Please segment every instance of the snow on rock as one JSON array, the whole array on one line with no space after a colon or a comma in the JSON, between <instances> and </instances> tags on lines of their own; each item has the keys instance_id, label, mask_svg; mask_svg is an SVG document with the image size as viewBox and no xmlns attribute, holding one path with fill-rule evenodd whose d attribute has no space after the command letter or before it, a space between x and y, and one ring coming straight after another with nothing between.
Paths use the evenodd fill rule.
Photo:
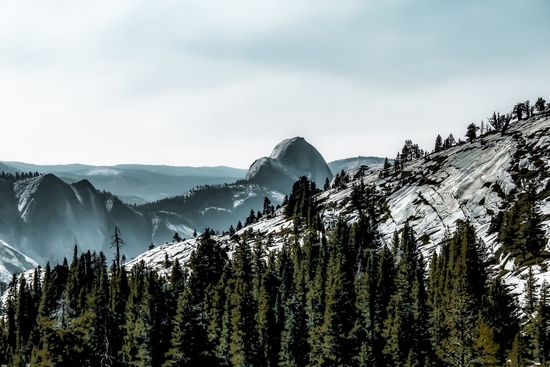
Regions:
<instances>
[{"instance_id":1,"label":"snow on rock","mask_svg":"<svg viewBox=\"0 0 550 367\"><path fill-rule=\"evenodd\" d=\"M165 262L166 256L172 264L177 259L182 266L187 266L192 252L196 249L199 240L194 238L191 239L182 241L183 242L168 243L154 248L125 263L124 266L128 270L142 261L150 267L155 268L159 271L160 274L169 275L170 273L170 266L166 266Z\"/></svg>"},{"instance_id":2,"label":"snow on rock","mask_svg":"<svg viewBox=\"0 0 550 367\"><path fill-rule=\"evenodd\" d=\"M41 175L40 176L33 178L26 179L17 181L14 185L14 189L17 199L19 199L18 208L19 211L23 220L26 221L30 212L32 211L32 207L34 204L33 194L36 192L40 184L43 180L45 176Z\"/></svg>"},{"instance_id":3,"label":"snow on rock","mask_svg":"<svg viewBox=\"0 0 550 367\"><path fill-rule=\"evenodd\" d=\"M12 280L12 275L15 273L20 273L28 269L34 268L38 266L38 263L29 257L25 255L8 244L4 241L0 239L0 259L3 259L0 263L0 282L3 282L7 284Z\"/></svg>"},{"instance_id":4,"label":"snow on rock","mask_svg":"<svg viewBox=\"0 0 550 367\"><path fill-rule=\"evenodd\" d=\"M109 168L95 168L86 172L85 175L90 176L115 176L120 174L120 172L116 170Z\"/></svg>"},{"instance_id":5,"label":"snow on rock","mask_svg":"<svg viewBox=\"0 0 550 367\"><path fill-rule=\"evenodd\" d=\"M114 204L114 197L108 197L110 198L106 199L105 204L106 209L109 213L112 209Z\"/></svg>"},{"instance_id":6,"label":"snow on rock","mask_svg":"<svg viewBox=\"0 0 550 367\"><path fill-rule=\"evenodd\" d=\"M70 185L70 186L79 202L82 204L84 204L84 201L82 196L78 190L74 185Z\"/></svg>"},{"instance_id":7,"label":"snow on rock","mask_svg":"<svg viewBox=\"0 0 550 367\"><path fill-rule=\"evenodd\" d=\"M177 259L182 266L187 266L193 251L197 248L200 238L192 238L178 242L173 242L153 248L129 261L125 265L128 270L137 264L142 261L148 266L156 269L160 274L168 276L171 271L171 265L166 267L165 258L172 264ZM279 209L274 217L270 218L263 218L258 222L242 229L235 233L241 237L245 232L257 233L258 231L264 235L273 235L273 240L270 247L266 250L271 251L279 249L288 238L288 235L280 235L282 231L288 233L293 227L293 221L284 218L282 209ZM229 257L232 256L236 242L228 233L223 235L213 235L213 238L219 243L227 248Z\"/></svg>"},{"instance_id":8,"label":"snow on rock","mask_svg":"<svg viewBox=\"0 0 550 367\"><path fill-rule=\"evenodd\" d=\"M497 183L505 194L511 193L515 186L508 171L512 165L512 157L515 149L511 137L493 135L487 138L490 144L483 140L477 143L458 146L431 155L429 159L414 162L405 167L404 172L418 181L405 185L391 194L388 199L389 219L381 224L381 230L388 241L395 230L401 229L408 219L418 236L427 235L432 245L439 243L447 232L453 232L456 228L456 220L470 220L478 230L478 235L486 240L486 224L490 222L491 217L490 212L497 212L502 199L491 187ZM399 185L394 180L393 185Z\"/></svg>"},{"instance_id":9,"label":"snow on rock","mask_svg":"<svg viewBox=\"0 0 550 367\"><path fill-rule=\"evenodd\" d=\"M379 168L365 170L362 176L358 172L347 172L355 178L345 187L329 189L317 195L321 219L327 230L333 228L342 215L350 222L357 221L359 217L350 200L354 185L364 184L373 186L386 197L382 221L379 226L383 241L389 243L394 232L400 230L408 220L415 232L426 258L430 257L445 235L454 231L458 220L469 220L476 229L477 234L491 252L495 254L501 247L494 234L487 233L493 215L508 205L506 197L518 191L514 177L518 169L538 169L541 165L550 172L549 160L544 157L550 144L550 124L548 117L515 123L505 134L494 132L486 134L473 143L459 145L431 155L426 158L406 163L402 172L380 179ZM199 239L192 238L185 241L158 246L138 256L126 264L127 270L141 261L167 275L171 271L165 262L166 257L171 264L177 258L182 265L187 264L193 251L197 247ZM275 251L288 241L293 231L293 221L285 218L282 207L273 217L263 218L259 221L238 231L237 235L260 233L271 240L268 250ZM506 272L504 279L520 293L524 285L526 268L517 266L509 255L503 254L498 258L500 271ZM271 156L256 161L270 164L290 154L294 145L307 144L301 137L284 141L276 146ZM244 190L233 195L233 209L239 206L248 198L257 194L257 190ZM227 246L230 256L237 242L229 234L213 236L223 246ZM535 266L537 281L550 280L547 263ZM550 202L544 201L541 205L541 211L545 214L550 214ZM188 234L190 229L173 226L174 231ZM550 234L550 223L546 221L547 235ZM206 210L222 210L213 206ZM547 180L538 183L546 185Z\"/></svg>"}]
</instances>

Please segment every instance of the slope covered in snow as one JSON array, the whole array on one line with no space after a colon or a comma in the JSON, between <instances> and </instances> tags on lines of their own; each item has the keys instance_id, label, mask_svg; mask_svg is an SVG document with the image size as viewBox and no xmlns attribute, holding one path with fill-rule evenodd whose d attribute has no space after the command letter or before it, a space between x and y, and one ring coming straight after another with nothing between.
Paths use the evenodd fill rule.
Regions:
<instances>
[{"instance_id":1,"label":"slope covered in snow","mask_svg":"<svg viewBox=\"0 0 550 367\"><path fill-rule=\"evenodd\" d=\"M379 228L383 241L389 244L393 233L402 229L407 221L413 228L425 257L429 258L446 236L456 230L457 220L467 220L475 227L477 234L494 258L494 270L505 277L506 282L514 287L519 294L522 290L528 266L515 262L513 258L498 251L501 247L494 233L489 233L489 225L498 212L508 209L517 199L518 195L534 184L538 193L548 190L550 179L550 120L546 117L539 117L514 123L505 133L492 131L470 143L460 144L417 160L406 162L401 170L381 174L381 168L377 165L362 171L355 170L349 171L350 181L320 193L316 198L321 218L326 229L334 228L339 218L345 217L350 224L360 217L351 200L353 189L363 184L376 189L384 198L384 209L379 222ZM279 210L273 218L266 218L239 231L238 236L248 231L270 237L271 249L277 249L289 238L293 225L292 221L284 218L283 211ZM174 254L185 265L197 241L193 240L170 244L150 251L138 257L130 265L142 260L154 267L163 262L165 254ZM543 226L546 230L546 239L550 238L550 191L540 202L540 207L545 219ZM549 258L532 267L538 280L550 279ZM236 243L229 234L223 234L215 238L231 249ZM546 252L550 249L546 242Z\"/></svg>"}]
</instances>

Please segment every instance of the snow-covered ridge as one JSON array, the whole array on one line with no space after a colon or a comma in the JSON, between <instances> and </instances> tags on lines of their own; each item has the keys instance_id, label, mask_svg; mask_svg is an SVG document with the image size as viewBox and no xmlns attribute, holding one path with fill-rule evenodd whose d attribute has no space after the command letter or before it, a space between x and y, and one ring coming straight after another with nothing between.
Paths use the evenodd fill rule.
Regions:
<instances>
[{"instance_id":1,"label":"snow-covered ridge","mask_svg":"<svg viewBox=\"0 0 550 367\"><path fill-rule=\"evenodd\" d=\"M20 213L23 220L26 221L31 210L34 201L32 196L37 190L45 176L41 175L40 176L33 178L26 179L17 181L14 185L14 189L16 197L19 201L18 205L18 209Z\"/></svg>"},{"instance_id":2,"label":"snow-covered ridge","mask_svg":"<svg viewBox=\"0 0 550 367\"><path fill-rule=\"evenodd\" d=\"M11 280L13 273L19 273L26 269L34 268L40 265L37 262L25 255L8 244L4 241L0 239L0 257L2 260L0 263L0 279L4 281Z\"/></svg>"},{"instance_id":3,"label":"snow-covered ridge","mask_svg":"<svg viewBox=\"0 0 550 367\"><path fill-rule=\"evenodd\" d=\"M550 145L550 120L546 118L535 118L512 125L506 133L492 132L477 139L474 143L459 145L431 155L427 158L406 163L402 172L381 179L379 166L372 167L365 172L363 177L347 184L347 188L330 189L319 194L317 199L320 204L321 219L327 229L333 228L339 217L344 216L350 222L356 221L359 215L352 205L350 199L353 185L359 185L361 179L365 185L371 185L386 193L386 212L379 228L385 242L389 243L394 232L401 229L407 220L415 231L425 257L429 258L446 234L455 231L457 220L468 220L473 224L479 237L493 253L499 248L495 234L488 234L488 228L493 215L509 206L506 197L524 189L517 186L517 175L519 171L534 171L538 169L550 176L550 155L547 150ZM259 222L241 230L240 235L245 231L261 232L265 235L271 232L275 249L279 248L292 228L292 222L285 219L281 209L274 218L264 218ZM516 268L512 259L502 257L499 267L508 270L505 281L520 291L523 287L526 268ZM185 264L196 243L190 240L168 245L164 250L170 249L169 253L180 254L180 263ZM161 260L159 250L152 250L138 257L135 261L143 260L157 265L164 260L164 252ZM534 271L539 282L550 277L546 263L534 266ZM227 236L220 236L216 239L230 247L236 244ZM543 190L550 178L536 180L538 193ZM550 214L550 202L545 199L541 204L542 214ZM544 223L550 238L550 220Z\"/></svg>"}]
</instances>

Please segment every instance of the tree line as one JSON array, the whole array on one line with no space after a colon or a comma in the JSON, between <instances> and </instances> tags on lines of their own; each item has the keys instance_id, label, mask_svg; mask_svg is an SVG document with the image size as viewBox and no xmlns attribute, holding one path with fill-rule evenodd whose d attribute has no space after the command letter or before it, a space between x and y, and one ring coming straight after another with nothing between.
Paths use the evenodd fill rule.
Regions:
<instances>
[{"instance_id":1,"label":"tree line","mask_svg":"<svg viewBox=\"0 0 550 367\"><path fill-rule=\"evenodd\" d=\"M10 172L1 171L0 176L1 179L14 182L23 179L32 178L40 176L40 173L36 172L28 171L30 172L22 172L16 171L15 174L14 174Z\"/></svg>"},{"instance_id":2,"label":"tree line","mask_svg":"<svg viewBox=\"0 0 550 367\"><path fill-rule=\"evenodd\" d=\"M465 136L467 141L460 139L456 140L453 134L449 134L447 138L443 139L441 135L437 135L432 153L437 153L455 146L475 141L478 137L478 130L480 136L493 131L505 133L513 121L518 122L536 116L550 116L550 103L540 96L532 106L529 100L515 104L511 112L501 115L500 112L494 111L493 115L487 119L487 125L482 120L479 126L474 123L470 123L467 127ZM429 156L430 152L420 149L418 145L407 139L404 144L403 148L397 154L393 164L393 170L397 173L402 171L405 163L411 161ZM386 157L380 176L381 178L388 177L391 173L391 164Z\"/></svg>"},{"instance_id":3,"label":"tree line","mask_svg":"<svg viewBox=\"0 0 550 367\"><path fill-rule=\"evenodd\" d=\"M35 365L78 366L303 366L522 366L532 363L546 364L550 356L550 302L547 283L538 284L531 270L527 275L524 302L520 305L499 276L488 273L489 259L484 245L468 222L458 222L456 233L447 235L427 264L420 251L413 230L407 223L387 246L380 238L375 219L380 212L382 198L373 187L359 185L353 186L352 205L361 217L351 226L342 217L329 232L321 225L313 194L317 190L306 179L295 184L284 214L296 224L280 244L275 244L272 236L249 230L234 238L236 243L230 258L228 248L218 242L210 229L205 230L186 267L166 256L163 265L167 276L141 262L129 270L115 260L109 267L104 253L78 253L76 247L72 262L36 270L31 278L13 276L0 324L0 363L15 366ZM500 227L505 228L509 221L505 220Z\"/></svg>"}]
</instances>

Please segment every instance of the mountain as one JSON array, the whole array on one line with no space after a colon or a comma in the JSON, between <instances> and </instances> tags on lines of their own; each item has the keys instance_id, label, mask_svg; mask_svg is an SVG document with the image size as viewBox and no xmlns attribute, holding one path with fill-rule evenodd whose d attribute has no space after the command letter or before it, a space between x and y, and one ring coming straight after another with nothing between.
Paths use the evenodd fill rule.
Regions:
<instances>
[{"instance_id":1,"label":"mountain","mask_svg":"<svg viewBox=\"0 0 550 367\"><path fill-rule=\"evenodd\" d=\"M111 247L111 238L116 226L121 230L124 243L122 253L129 258L144 252L151 243L160 244L172 238L176 231L183 237L192 237L193 228L186 226L187 221L180 215L165 210L157 213L140 212L124 203L116 196L96 189L87 179L69 184L52 174L46 174L13 182L0 179L0 253L11 254L1 258L0 273L0 281L5 282L9 281L13 272L20 272L39 263L43 266L49 261L53 264L62 262L64 257L71 258L74 244L81 250L102 251L112 260L114 251Z\"/></svg>"},{"instance_id":2,"label":"mountain","mask_svg":"<svg viewBox=\"0 0 550 367\"><path fill-rule=\"evenodd\" d=\"M383 172L380 166L374 166L364 170L356 170L339 182L332 182L332 188L317 194L314 199L316 209L326 231L334 229L342 219L349 224L356 223L360 216L354 197L367 195L372 198L373 193L380 199L379 212L377 220L381 242L391 245L393 235L403 229L407 222L414 232L426 259L430 259L434 251L438 252L442 243L454 232L461 221L469 221L483 244L493 265L493 272L500 274L509 285L518 290L523 289L527 272L531 269L539 285L544 280L550 281L550 247L548 243L550 232L550 123L549 115L538 115L512 124L504 131L493 130L469 143L459 144L421 158L392 164L391 171ZM540 227L543 232L542 248L534 255L528 254L499 239L505 224L511 225L514 210L524 211L529 194L537 199L532 203L540 215ZM236 236L225 234L214 237L223 246L233 249L245 233L257 233L270 241L269 250L279 249L289 241L289 231L295 231L294 218L286 216L284 206L274 216L264 218L236 232ZM192 250L198 245L194 239L165 245L147 252L132 261L130 266L142 260L163 272L160 265L166 253L171 259L178 258L182 264L187 264ZM520 247L522 239L517 232L509 234ZM366 188L363 193L357 194L360 187Z\"/></svg>"},{"instance_id":3,"label":"mountain","mask_svg":"<svg viewBox=\"0 0 550 367\"><path fill-rule=\"evenodd\" d=\"M51 173L33 178L20 180L13 183L0 180L0 235L2 240L42 265L49 261L53 263L62 261L64 257L70 257L72 252L71 248L76 244L82 249L110 253L109 246L114 227L131 228L131 231L124 233L127 245L124 252L129 256L134 256L145 250L152 240L152 218L129 207L112 195L99 192L86 179L69 185Z\"/></svg>"},{"instance_id":4,"label":"mountain","mask_svg":"<svg viewBox=\"0 0 550 367\"><path fill-rule=\"evenodd\" d=\"M2 172L14 174L17 172L19 172L20 171L11 166L4 163L0 162L0 172Z\"/></svg>"},{"instance_id":5,"label":"mountain","mask_svg":"<svg viewBox=\"0 0 550 367\"><path fill-rule=\"evenodd\" d=\"M156 246L110 272L102 257L83 253L71 264L26 271L3 295L5 331L0 341L3 363L19 360L47 361L68 360L98 365L105 354L114 364L135 361L142 365L192 364L217 365L230 361L250 361L249 365L318 365L320 359L338 361L343 365L422 365L545 365L550 358L550 325L549 272L550 198L550 107L544 102L536 115L526 101L513 120L511 115L490 120L494 129L477 138L475 126L469 125L469 142L436 144L433 153L416 154L406 149L414 145L407 139L402 153L391 165L362 167L338 174L321 190L305 177L298 178L281 208L266 207L264 215L251 215L243 226L219 234L209 228L196 238ZM184 206L200 200L232 204L244 198L230 195L240 192L247 196L262 187L244 182L199 189L182 198ZM40 190L41 182L59 180L41 176L24 184L27 197ZM40 201L24 200L18 207L23 213ZM44 336L39 340L32 337L32 329Z\"/></svg>"},{"instance_id":6,"label":"mountain","mask_svg":"<svg viewBox=\"0 0 550 367\"><path fill-rule=\"evenodd\" d=\"M385 158L369 156L358 156L334 161L327 163L332 173L335 174L340 173L342 170L347 171L360 168L362 166L379 166L383 165Z\"/></svg>"},{"instance_id":7,"label":"mountain","mask_svg":"<svg viewBox=\"0 0 550 367\"><path fill-rule=\"evenodd\" d=\"M289 193L296 178L300 176L307 176L316 180L322 185L324 181L332 176L322 156L302 138L287 139L276 146L268 160L274 163L274 172L269 172L268 165L252 165L245 178L230 184L205 184L209 179L218 180L217 173L235 174L239 173L228 167L202 168L128 165L108 167L96 167L80 165L54 166L49 167L15 163L18 168L25 171L50 169L57 171L64 179L50 173L13 182L0 179L0 239L5 246L19 251L31 260L12 267L10 271L22 271L37 263L44 265L48 260L52 263L62 262L63 257L71 258L75 243L81 250L102 251L112 260L111 238L116 226L120 229L125 243L122 253L131 258L143 253L151 244L159 245L171 240L175 233L185 238L191 238L195 230L201 232L206 228L224 232L241 220L245 223L247 217L258 217L258 211L264 211L264 198L268 198L273 207L283 202L285 194ZM179 187L175 183L183 178L201 185L193 188L182 194L140 205L127 205L117 196L100 188L111 187L130 188L123 193L141 195L155 187ZM3 274L0 267L0 281L9 282L9 273ZM100 182L101 186L95 187L94 182ZM146 181L152 186L142 186ZM190 176L197 173L204 176Z\"/></svg>"},{"instance_id":8,"label":"mountain","mask_svg":"<svg viewBox=\"0 0 550 367\"><path fill-rule=\"evenodd\" d=\"M320 153L302 137L295 137L283 141L276 145L273 151L269 157L264 157L257 160L253 163L246 174L245 181L249 183L254 183L277 190L281 192L288 192L296 180L301 176L305 176L319 187L322 187L326 179L332 179L332 173L324 159Z\"/></svg>"},{"instance_id":9,"label":"mountain","mask_svg":"<svg viewBox=\"0 0 550 367\"><path fill-rule=\"evenodd\" d=\"M37 165L19 162L5 162L0 164L0 171L17 170L24 172L37 172L54 174L68 183L72 183L86 179L99 190L112 193L128 204L139 204L179 195L197 186L229 183L244 177L247 170L222 166L214 167L181 167L171 166L127 164L112 166L95 166L78 164L60 165ZM3 165L7 168L2 169Z\"/></svg>"},{"instance_id":10,"label":"mountain","mask_svg":"<svg viewBox=\"0 0 550 367\"><path fill-rule=\"evenodd\" d=\"M301 176L305 176L313 180L318 187L322 187L326 179L332 179L332 174L324 159L318 151L304 139L300 137L287 139L276 145L269 157L260 158L253 163L247 173L245 178L232 184L216 185L209 185L198 187L183 195L138 206L137 210L149 212L160 212L169 211L185 218L188 227L200 229L208 228L220 231L226 231L231 225L235 226L239 220L244 221L250 215L252 211L256 212L263 209L264 198L268 198L273 206L283 203L285 195L290 192L295 181Z\"/></svg>"}]
</instances>

